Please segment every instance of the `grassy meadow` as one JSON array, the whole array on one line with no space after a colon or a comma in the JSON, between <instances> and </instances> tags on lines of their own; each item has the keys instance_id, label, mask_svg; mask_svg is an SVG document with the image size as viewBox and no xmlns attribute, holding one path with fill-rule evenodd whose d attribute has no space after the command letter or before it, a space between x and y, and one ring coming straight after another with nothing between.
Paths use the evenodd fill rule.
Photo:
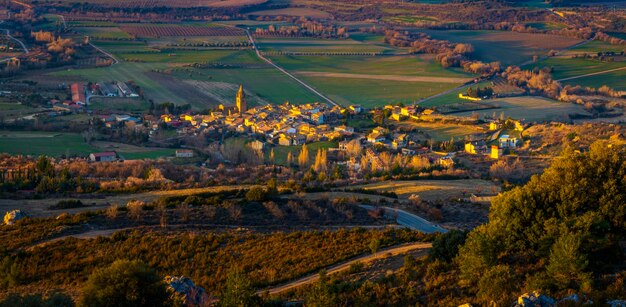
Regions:
<instances>
[{"instance_id":1,"label":"grassy meadow","mask_svg":"<svg viewBox=\"0 0 626 307\"><path fill-rule=\"evenodd\" d=\"M113 150L117 151L119 155L125 159L156 159L162 157L174 156L174 149L154 148L147 148L121 144L114 146L109 145L105 146L98 142L91 144L86 143L82 136L76 133L65 133L30 131L14 131L0 130L0 153L6 153L16 155L27 155L38 156L43 155L55 157L66 156L87 156L89 153L101 151Z\"/></svg>"}]
</instances>

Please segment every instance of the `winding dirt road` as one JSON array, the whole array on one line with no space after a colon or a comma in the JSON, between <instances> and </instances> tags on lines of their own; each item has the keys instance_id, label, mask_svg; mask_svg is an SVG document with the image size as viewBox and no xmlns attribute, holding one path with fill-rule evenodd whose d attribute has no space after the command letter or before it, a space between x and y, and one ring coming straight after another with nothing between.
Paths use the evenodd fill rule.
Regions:
<instances>
[{"instance_id":1,"label":"winding dirt road","mask_svg":"<svg viewBox=\"0 0 626 307\"><path fill-rule=\"evenodd\" d=\"M326 274L329 275L347 270L351 265L359 262L364 263L370 262L374 260L406 253L414 250L421 249L425 251L429 250L432 246L432 243L423 243L413 243L390 247L382 250L374 254L364 255L326 268ZM281 293L298 287L316 282L319 278L319 274L311 274L288 283L267 289L261 290L256 293L263 294L267 293L273 295Z\"/></svg>"}]
</instances>

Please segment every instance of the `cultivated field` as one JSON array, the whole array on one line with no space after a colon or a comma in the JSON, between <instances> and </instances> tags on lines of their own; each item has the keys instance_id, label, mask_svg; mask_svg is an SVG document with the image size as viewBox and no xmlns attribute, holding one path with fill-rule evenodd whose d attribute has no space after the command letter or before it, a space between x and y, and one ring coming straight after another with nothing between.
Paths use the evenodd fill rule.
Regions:
<instances>
[{"instance_id":1,"label":"cultivated field","mask_svg":"<svg viewBox=\"0 0 626 307\"><path fill-rule=\"evenodd\" d=\"M560 56L556 57L553 57L525 67L525 68L540 67L553 67L553 78L558 80L560 79L573 77L591 73L594 73L622 67L626 67L626 62L604 62L599 60L579 58L572 58L569 56Z\"/></svg>"},{"instance_id":2,"label":"cultivated field","mask_svg":"<svg viewBox=\"0 0 626 307\"><path fill-rule=\"evenodd\" d=\"M437 39L445 39L453 42L470 43L475 47L476 53L483 61L500 61L503 65L519 64L532 59L533 55L542 56L546 55L551 50L558 50L566 48L581 42L581 40L577 39L554 35L512 32L498 31L477 31L455 30L448 31L434 30L423 30L428 34Z\"/></svg>"},{"instance_id":3,"label":"cultivated field","mask_svg":"<svg viewBox=\"0 0 626 307\"><path fill-rule=\"evenodd\" d=\"M12 131L0 131L0 152L16 155L32 155L36 156L41 155L55 156L70 155L80 155L84 156L94 151L93 147L87 144L79 134L69 133L30 132Z\"/></svg>"},{"instance_id":4,"label":"cultivated field","mask_svg":"<svg viewBox=\"0 0 626 307\"><path fill-rule=\"evenodd\" d=\"M149 8L162 7L179 7L183 8L192 7L236 7L261 4L266 2L269 0L126 0L122 1L100 0L83 0L79 1L73 0L54 1L56 2L64 2L68 4L77 3L86 3L110 7L129 8L138 8L145 7ZM25 3L34 3L39 1L30 0Z\"/></svg>"},{"instance_id":5,"label":"cultivated field","mask_svg":"<svg viewBox=\"0 0 626 307\"><path fill-rule=\"evenodd\" d=\"M283 53L288 54L292 53L299 54L344 54L348 55L353 54L378 53L395 53L396 49L384 45L365 43L354 40L347 39L343 40L317 39L307 38L295 39L297 38L281 39L271 38L273 39L258 39L258 46L262 51L271 55L279 53Z\"/></svg>"},{"instance_id":6,"label":"cultivated field","mask_svg":"<svg viewBox=\"0 0 626 307\"><path fill-rule=\"evenodd\" d=\"M412 128L416 128L420 131L426 134L425 140L429 139L433 139L436 141L448 141L452 138L458 139L463 137L485 132L484 130L472 125L459 125L451 123L440 123L418 122L406 121L399 124L401 126L409 126Z\"/></svg>"},{"instance_id":7,"label":"cultivated field","mask_svg":"<svg viewBox=\"0 0 626 307\"><path fill-rule=\"evenodd\" d=\"M332 17L332 15L324 11L319 10L311 8L296 8L295 7L291 8L280 9L270 10L256 11L246 14L252 16L292 16L301 17L318 18L323 19Z\"/></svg>"},{"instance_id":8,"label":"cultivated field","mask_svg":"<svg viewBox=\"0 0 626 307\"><path fill-rule=\"evenodd\" d=\"M158 24L124 24L120 26L123 31L135 37L146 38L154 37L173 36L189 37L190 36L242 36L244 32L240 29L232 27L223 27L212 25L204 25L200 24L196 25L159 24Z\"/></svg>"},{"instance_id":9,"label":"cultivated field","mask_svg":"<svg viewBox=\"0 0 626 307\"><path fill-rule=\"evenodd\" d=\"M531 96L522 96L516 97L501 98L483 101L483 103L493 105L494 109L475 111L482 116L491 116L495 111L498 116L503 112L505 117L509 116L516 119L524 119L531 122L542 122L554 120L568 120L570 114L581 114L590 115L584 109L582 105L555 101L547 98ZM464 112L462 113L456 113L457 116L471 116L473 112Z\"/></svg>"},{"instance_id":10,"label":"cultivated field","mask_svg":"<svg viewBox=\"0 0 626 307\"><path fill-rule=\"evenodd\" d=\"M89 109L96 111L98 110L112 112L116 111L127 112L146 112L150 107L149 103L139 98L108 97L93 97L88 101L90 102Z\"/></svg>"},{"instance_id":11,"label":"cultivated field","mask_svg":"<svg viewBox=\"0 0 626 307\"><path fill-rule=\"evenodd\" d=\"M335 101L345 106L352 104L359 104L365 107L373 107L398 103L411 104L424 98L456 87L458 84L448 83L422 82L402 82L383 80L369 79L347 78L314 77L302 76L302 79L311 84L326 95Z\"/></svg>"},{"instance_id":12,"label":"cultivated field","mask_svg":"<svg viewBox=\"0 0 626 307\"><path fill-rule=\"evenodd\" d=\"M500 191L499 187L492 182L484 180L474 179L468 179L464 180L428 180L406 181L388 181L352 187L354 188L362 188L368 190L373 190L383 192L393 192L403 199L407 199L413 194L419 195L422 199L431 201L444 199L459 198L464 198L468 197L473 193L497 193Z\"/></svg>"},{"instance_id":13,"label":"cultivated field","mask_svg":"<svg viewBox=\"0 0 626 307\"><path fill-rule=\"evenodd\" d=\"M173 155L174 150L170 149L156 148L144 148L130 145L102 142L98 142L91 144L86 143L81 135L74 133L31 132L29 131L8 131L4 130L0 132L0 153L7 153L17 155L29 155L36 156L43 155L56 157L77 155L78 156L87 156L89 153L108 150L116 150L120 156L126 159L145 159L149 158L154 159Z\"/></svg>"}]
</instances>

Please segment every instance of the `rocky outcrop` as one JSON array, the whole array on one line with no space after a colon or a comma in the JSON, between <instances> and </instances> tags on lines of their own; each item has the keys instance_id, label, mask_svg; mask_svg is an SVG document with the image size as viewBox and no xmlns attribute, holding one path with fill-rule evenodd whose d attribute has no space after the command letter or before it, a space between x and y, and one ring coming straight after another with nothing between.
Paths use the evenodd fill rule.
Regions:
<instances>
[{"instance_id":1,"label":"rocky outcrop","mask_svg":"<svg viewBox=\"0 0 626 307\"><path fill-rule=\"evenodd\" d=\"M17 221L28 216L25 213L20 210L12 210L14 211L6 212L6 213L3 220L5 225L11 225L15 223Z\"/></svg>"},{"instance_id":2,"label":"rocky outcrop","mask_svg":"<svg viewBox=\"0 0 626 307\"><path fill-rule=\"evenodd\" d=\"M518 297L517 303L513 305L516 307L549 307L556 306L556 302L554 299L541 294L537 291L530 293L526 293Z\"/></svg>"},{"instance_id":3,"label":"rocky outcrop","mask_svg":"<svg viewBox=\"0 0 626 307\"><path fill-rule=\"evenodd\" d=\"M175 276L166 276L164 280L168 285L168 291L172 293L174 300L180 302L185 306L210 306L210 301L209 296L203 288L195 285L192 280L184 276L177 277Z\"/></svg>"}]
</instances>

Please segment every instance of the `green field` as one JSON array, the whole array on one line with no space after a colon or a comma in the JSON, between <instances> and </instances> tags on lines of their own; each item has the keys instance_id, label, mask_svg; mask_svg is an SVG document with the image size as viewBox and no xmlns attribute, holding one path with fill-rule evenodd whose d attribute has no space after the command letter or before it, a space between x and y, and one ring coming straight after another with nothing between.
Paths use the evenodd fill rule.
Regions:
<instances>
[{"instance_id":1,"label":"green field","mask_svg":"<svg viewBox=\"0 0 626 307\"><path fill-rule=\"evenodd\" d=\"M556 80L592 73L623 67L626 67L626 62L604 62L592 59L574 58L564 56L562 57L555 57L549 58L534 64L523 67L527 69L531 69L534 67L552 67L553 71L552 75Z\"/></svg>"},{"instance_id":2,"label":"green field","mask_svg":"<svg viewBox=\"0 0 626 307\"><path fill-rule=\"evenodd\" d=\"M424 76L467 78L471 78L471 75L458 70L445 69L424 56L413 55L409 56L403 56L269 56L273 61L285 69L292 72L306 71L348 73L356 74L385 75Z\"/></svg>"},{"instance_id":3,"label":"green field","mask_svg":"<svg viewBox=\"0 0 626 307\"><path fill-rule=\"evenodd\" d=\"M410 121L406 121L399 124L402 126L409 126L412 128L416 128L423 132L427 133L430 137L436 141L449 141L451 138L460 139L464 137L484 132L485 131L476 126L472 125L462 125L442 123L414 122Z\"/></svg>"},{"instance_id":4,"label":"green field","mask_svg":"<svg viewBox=\"0 0 626 307\"><path fill-rule=\"evenodd\" d=\"M599 41L591 41L584 44L578 46L567 51L567 55L572 53L577 54L587 53L608 52L606 51L620 52L626 50L626 46L618 45L613 45L605 42Z\"/></svg>"},{"instance_id":5,"label":"green field","mask_svg":"<svg viewBox=\"0 0 626 307\"><path fill-rule=\"evenodd\" d=\"M258 64L259 60L253 55L251 51L217 50L199 50L195 51L181 50L172 50L164 49L159 52L151 52L153 51L127 53L115 52L116 56L125 61L134 62L161 63L182 64L187 64L213 62L242 65Z\"/></svg>"},{"instance_id":6,"label":"green field","mask_svg":"<svg viewBox=\"0 0 626 307\"><path fill-rule=\"evenodd\" d=\"M495 99L487 100L483 102L498 108L479 111L475 112L482 116L490 116L495 112L499 117L502 112L505 117L510 117L516 119L522 119L531 122L544 122L554 120L569 120L568 114L581 114L590 115L584 109L582 105L556 101L547 98L534 96L522 96L518 97L499 98ZM472 116L473 112L469 111L461 113L455 113L456 116Z\"/></svg>"},{"instance_id":7,"label":"green field","mask_svg":"<svg viewBox=\"0 0 626 307\"><path fill-rule=\"evenodd\" d=\"M78 27L73 29L89 36L93 39L131 39L131 36L127 33L123 31L116 27L104 26L106 27L98 27L90 26L86 27Z\"/></svg>"},{"instance_id":8,"label":"green field","mask_svg":"<svg viewBox=\"0 0 626 307\"><path fill-rule=\"evenodd\" d=\"M565 81L562 82L566 84L577 85L592 87L598 88L605 85L613 89L622 91L626 91L626 69L622 69L624 70L615 71L592 76L583 77Z\"/></svg>"},{"instance_id":9,"label":"green field","mask_svg":"<svg viewBox=\"0 0 626 307\"><path fill-rule=\"evenodd\" d=\"M63 156L87 156L89 153L112 149L104 149L93 146L86 143L81 135L76 133L60 133L33 131L14 131L0 130L0 153L7 153L17 155L31 155L36 156L43 155L56 157ZM174 155L175 149L159 149L136 147L141 150L136 149L125 152L124 149L118 150L118 154L125 159L155 159L163 157L170 157ZM126 147L134 147L130 145Z\"/></svg>"},{"instance_id":10,"label":"green field","mask_svg":"<svg viewBox=\"0 0 626 307\"><path fill-rule=\"evenodd\" d=\"M302 77L306 81L335 101L345 106L352 104L359 104L365 107L372 107L398 103L410 104L423 98L454 88L458 84L444 83L418 82L404 82L380 80L341 78L317 77Z\"/></svg>"},{"instance_id":11,"label":"green field","mask_svg":"<svg viewBox=\"0 0 626 307\"><path fill-rule=\"evenodd\" d=\"M207 81L222 82L234 84L243 84L246 89L263 100L276 104L280 104L286 101L296 104L304 104L321 100L321 98L311 92L292 79L273 68L268 66L261 66L257 68L210 69L195 69L197 73L190 76L182 72L175 72L174 76L180 79L187 78L203 81Z\"/></svg>"},{"instance_id":12,"label":"green field","mask_svg":"<svg viewBox=\"0 0 626 307\"><path fill-rule=\"evenodd\" d=\"M139 98L130 98L108 97L94 97L90 99L89 110L114 112L118 111L123 112L147 112L150 106L148 102Z\"/></svg>"},{"instance_id":13,"label":"green field","mask_svg":"<svg viewBox=\"0 0 626 307\"><path fill-rule=\"evenodd\" d=\"M119 152L119 156L127 160L151 159L157 159L165 157L173 157L175 154L175 149L157 149L144 152Z\"/></svg>"},{"instance_id":14,"label":"green field","mask_svg":"<svg viewBox=\"0 0 626 307\"><path fill-rule=\"evenodd\" d=\"M348 39L342 40L318 39L260 39L257 46L264 52L299 52L328 53L388 53L392 54L397 52L396 48L386 45L366 42Z\"/></svg>"},{"instance_id":15,"label":"green field","mask_svg":"<svg viewBox=\"0 0 626 307\"><path fill-rule=\"evenodd\" d=\"M461 43L471 43L475 48L475 53L481 60L489 62L494 61L499 61L505 65L519 64L532 59L534 55L541 56L546 55L551 49L558 50L563 49L576 44L582 40L553 35L525 33L498 31L490 31L482 30L478 31L470 30L422 30L436 39L441 39Z\"/></svg>"},{"instance_id":16,"label":"green field","mask_svg":"<svg viewBox=\"0 0 626 307\"><path fill-rule=\"evenodd\" d=\"M66 133L32 132L0 131L0 152L12 154L31 155L46 155L50 156L73 155L85 156L96 150L86 143L80 134Z\"/></svg>"}]
</instances>

